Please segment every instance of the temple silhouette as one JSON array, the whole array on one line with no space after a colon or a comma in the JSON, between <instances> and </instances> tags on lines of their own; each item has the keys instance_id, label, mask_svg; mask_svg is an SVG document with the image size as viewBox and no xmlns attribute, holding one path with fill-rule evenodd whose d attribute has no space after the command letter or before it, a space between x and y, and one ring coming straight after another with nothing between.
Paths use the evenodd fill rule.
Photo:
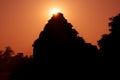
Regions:
<instances>
[{"instance_id":1,"label":"temple silhouette","mask_svg":"<svg viewBox=\"0 0 120 80\"><path fill-rule=\"evenodd\" d=\"M33 59L28 63L24 65L20 66L17 67L13 72L9 79L10 80L26 80L31 79L29 80L47 79L60 79L67 78L65 79L78 78L76 79L80 78L78 75L78 73L82 73L82 75L85 71L92 70L94 70L90 67L95 68L95 65L99 64L99 59L98 50L96 46L86 42L85 41L78 33L73 27L72 24L67 21L67 19L65 19L63 14L61 13L56 13L58 14L54 14L45 26L43 30L43 31L40 32L39 36L34 42L32 46L33 46Z\"/></svg>"},{"instance_id":2,"label":"temple silhouette","mask_svg":"<svg viewBox=\"0 0 120 80\"><path fill-rule=\"evenodd\" d=\"M41 65L73 65L73 64L75 65L90 64L94 64L98 63L98 51L97 47L89 43L86 43L84 39L82 37L78 36L78 32L74 29L71 23L67 22L67 19L65 19L62 13L56 13L58 14L53 14L52 18L51 18L45 26L43 30L42 32L41 30L39 37L34 41L33 48L33 58L35 63Z\"/></svg>"}]
</instances>

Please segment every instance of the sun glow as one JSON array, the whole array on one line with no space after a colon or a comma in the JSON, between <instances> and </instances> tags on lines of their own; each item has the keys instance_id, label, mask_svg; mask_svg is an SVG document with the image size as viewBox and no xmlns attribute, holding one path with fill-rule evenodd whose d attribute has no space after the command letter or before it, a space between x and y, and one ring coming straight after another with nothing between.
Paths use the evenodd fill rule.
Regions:
<instances>
[{"instance_id":1,"label":"sun glow","mask_svg":"<svg viewBox=\"0 0 120 80\"><path fill-rule=\"evenodd\" d=\"M57 8L53 8L55 9L52 9L50 13L51 15L55 15L61 11Z\"/></svg>"}]
</instances>

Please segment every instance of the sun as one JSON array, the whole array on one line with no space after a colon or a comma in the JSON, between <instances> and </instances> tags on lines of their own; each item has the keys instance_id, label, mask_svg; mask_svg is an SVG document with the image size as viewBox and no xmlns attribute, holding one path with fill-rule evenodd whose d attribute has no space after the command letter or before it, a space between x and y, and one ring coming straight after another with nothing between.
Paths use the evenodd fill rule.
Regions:
<instances>
[{"instance_id":1,"label":"sun","mask_svg":"<svg viewBox=\"0 0 120 80\"><path fill-rule=\"evenodd\" d=\"M57 8L55 8L51 10L50 13L51 15L55 15L61 11Z\"/></svg>"}]
</instances>

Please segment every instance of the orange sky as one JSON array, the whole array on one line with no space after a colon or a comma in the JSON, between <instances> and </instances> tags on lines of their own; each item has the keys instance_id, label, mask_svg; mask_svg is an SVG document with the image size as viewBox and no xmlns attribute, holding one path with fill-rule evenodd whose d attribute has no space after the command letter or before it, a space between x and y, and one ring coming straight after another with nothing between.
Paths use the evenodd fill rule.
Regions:
<instances>
[{"instance_id":1,"label":"orange sky","mask_svg":"<svg viewBox=\"0 0 120 80\"><path fill-rule=\"evenodd\" d=\"M40 31L42 30L44 26L50 18L51 16L49 13L52 8L59 8L63 13L65 17L74 27L79 33L79 35L83 37L85 40L85 41L93 44L96 45L98 40L100 39L102 34L108 33L108 26L109 18L116 15L120 12L120 0L73 0L75 1L71 0L0 0L0 49L4 49L7 46L11 46L13 50L17 53L19 52L23 52L26 54L32 54L32 45L34 41L39 35Z\"/></svg>"}]
</instances>

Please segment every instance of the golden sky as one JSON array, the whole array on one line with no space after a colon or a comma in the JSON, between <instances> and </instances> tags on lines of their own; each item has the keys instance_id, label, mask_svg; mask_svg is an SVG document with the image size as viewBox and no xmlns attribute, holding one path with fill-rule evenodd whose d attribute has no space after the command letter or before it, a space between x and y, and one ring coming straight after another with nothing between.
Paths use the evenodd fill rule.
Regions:
<instances>
[{"instance_id":1,"label":"golden sky","mask_svg":"<svg viewBox=\"0 0 120 80\"><path fill-rule=\"evenodd\" d=\"M108 33L108 26L109 18L118 14L119 12L120 14L120 0L0 0L0 49L3 49L7 46L11 46L13 50L17 53L18 52L22 52L26 54L32 54L32 45L34 41L39 35L40 32L44 27L47 22L50 18L51 17L50 12L53 8L58 8L63 13L65 18L70 22L79 33L80 36L84 38L86 42L96 45L98 40L100 39L102 34Z\"/></svg>"}]
</instances>

